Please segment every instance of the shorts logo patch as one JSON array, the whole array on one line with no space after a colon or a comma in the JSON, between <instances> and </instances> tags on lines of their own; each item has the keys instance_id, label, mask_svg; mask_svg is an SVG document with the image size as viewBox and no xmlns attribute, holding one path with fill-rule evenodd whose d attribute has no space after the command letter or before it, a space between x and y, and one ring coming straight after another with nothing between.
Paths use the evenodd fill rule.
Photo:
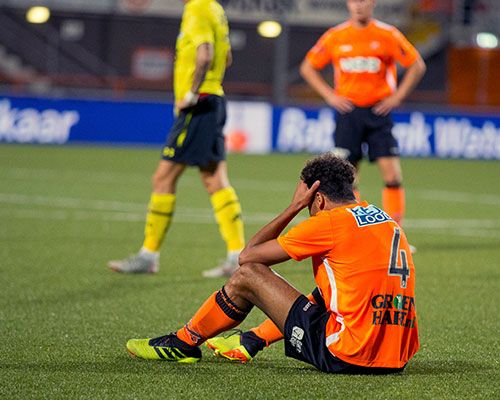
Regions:
<instances>
[{"instance_id":1,"label":"shorts logo patch","mask_svg":"<svg viewBox=\"0 0 500 400\"><path fill-rule=\"evenodd\" d=\"M290 342L299 354L302 350L302 340L304 335L304 331L301 327L294 326L292 329L292 334L290 340Z\"/></svg>"},{"instance_id":2,"label":"shorts logo patch","mask_svg":"<svg viewBox=\"0 0 500 400\"><path fill-rule=\"evenodd\" d=\"M370 205L366 207L358 206L348 210L352 213L355 219L358 226L359 227L369 226L370 225L383 223L389 221L393 221L391 217L386 213L384 211L373 205Z\"/></svg>"},{"instance_id":3,"label":"shorts logo patch","mask_svg":"<svg viewBox=\"0 0 500 400\"><path fill-rule=\"evenodd\" d=\"M313 303L309 301L303 308L304 313L305 312L309 310L308 309L312 306Z\"/></svg>"}]
</instances>

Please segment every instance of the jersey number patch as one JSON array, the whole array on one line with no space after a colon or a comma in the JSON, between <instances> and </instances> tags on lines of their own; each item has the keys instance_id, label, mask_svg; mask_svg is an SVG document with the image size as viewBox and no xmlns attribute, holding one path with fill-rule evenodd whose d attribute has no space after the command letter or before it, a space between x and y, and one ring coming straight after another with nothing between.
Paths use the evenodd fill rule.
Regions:
<instances>
[{"instance_id":1,"label":"jersey number patch","mask_svg":"<svg viewBox=\"0 0 500 400\"><path fill-rule=\"evenodd\" d=\"M399 250L400 238L401 234L399 228L395 228L393 237L392 241L391 252L388 274L391 276L400 276L400 288L407 288L407 279L410 275L410 271L408 267L406 252L405 250ZM401 265L397 265L398 255L400 255L401 261Z\"/></svg>"}]
</instances>

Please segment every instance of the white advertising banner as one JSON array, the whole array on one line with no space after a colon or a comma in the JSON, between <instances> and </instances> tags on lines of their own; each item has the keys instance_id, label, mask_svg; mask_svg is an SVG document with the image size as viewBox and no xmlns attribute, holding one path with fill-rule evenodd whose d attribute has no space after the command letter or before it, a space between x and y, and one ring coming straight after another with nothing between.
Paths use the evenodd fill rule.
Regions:
<instances>
[{"instance_id":1,"label":"white advertising banner","mask_svg":"<svg viewBox=\"0 0 500 400\"><path fill-rule=\"evenodd\" d=\"M227 119L224 131L228 152L237 152L257 154L266 154L271 151L272 127L272 120L273 108L269 103L257 102L228 102L227 113Z\"/></svg>"}]
</instances>

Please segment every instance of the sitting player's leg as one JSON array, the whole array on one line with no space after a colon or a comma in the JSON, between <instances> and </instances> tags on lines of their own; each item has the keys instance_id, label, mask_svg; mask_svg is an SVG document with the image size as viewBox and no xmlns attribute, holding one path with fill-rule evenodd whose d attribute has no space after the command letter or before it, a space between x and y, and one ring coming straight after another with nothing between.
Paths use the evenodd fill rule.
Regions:
<instances>
[{"instance_id":1,"label":"sitting player's leg","mask_svg":"<svg viewBox=\"0 0 500 400\"><path fill-rule=\"evenodd\" d=\"M208 339L206 343L207 347L214 351L214 355L225 358L232 361L247 362L252 360L257 354L260 351L271 344L283 339L283 334L274 323L271 319L266 319L259 325L245 332L237 331L227 332L226 334Z\"/></svg>"},{"instance_id":2,"label":"sitting player's leg","mask_svg":"<svg viewBox=\"0 0 500 400\"><path fill-rule=\"evenodd\" d=\"M175 192L177 180L185 169L185 165L171 161L161 160L152 178L152 192L149 203L145 226L145 236L142 248L139 253L124 260L114 260L109 262L108 266L112 269L118 272L131 273L154 273L158 271L159 267L159 255L160 247L169 228L174 215L176 197Z\"/></svg>"},{"instance_id":3,"label":"sitting player's leg","mask_svg":"<svg viewBox=\"0 0 500 400\"><path fill-rule=\"evenodd\" d=\"M227 173L227 165L225 161L215 162L206 167L200 167L201 178L206 189L209 194L216 220L218 224L220 233L226 244L227 252L227 258L221 265L212 269L203 272L203 276L208 277L230 277L238 267L238 257L245 244L244 239L244 229L241 214L241 206L235 191L230 185Z\"/></svg>"},{"instance_id":4,"label":"sitting player's leg","mask_svg":"<svg viewBox=\"0 0 500 400\"><path fill-rule=\"evenodd\" d=\"M273 322L272 320L267 319L256 327L252 328L248 331L241 333L234 332L229 335L218 336L207 340L206 345L214 351L215 355L223 357L233 361L247 362L254 358L258 352L283 338L283 334ZM312 303L317 304L326 310L322 296L317 288L312 292L306 296Z\"/></svg>"},{"instance_id":5,"label":"sitting player's leg","mask_svg":"<svg viewBox=\"0 0 500 400\"><path fill-rule=\"evenodd\" d=\"M188 362L198 361L202 356L198 346L210 338L220 333L237 326L244 320L254 304L260 308L271 317L279 329L283 329L289 310L301 294L283 279L266 266L259 264L246 264L238 269L223 288L209 297L187 324L175 333L152 339L132 339L127 342L127 349L131 354L140 358Z\"/></svg>"}]
</instances>

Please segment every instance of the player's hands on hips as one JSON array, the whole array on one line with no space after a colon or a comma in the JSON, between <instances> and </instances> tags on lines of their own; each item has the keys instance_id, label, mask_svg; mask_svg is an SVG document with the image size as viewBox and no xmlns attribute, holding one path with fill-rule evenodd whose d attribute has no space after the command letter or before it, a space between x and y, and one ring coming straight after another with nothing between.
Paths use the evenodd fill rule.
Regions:
<instances>
[{"instance_id":1,"label":"player's hands on hips","mask_svg":"<svg viewBox=\"0 0 500 400\"><path fill-rule=\"evenodd\" d=\"M296 207L301 210L306 207L310 204L321 182L318 180L313 183L309 189L307 185L304 181L300 180L298 183L294 193L291 205Z\"/></svg>"},{"instance_id":2,"label":"player's hands on hips","mask_svg":"<svg viewBox=\"0 0 500 400\"><path fill-rule=\"evenodd\" d=\"M400 101L399 97L394 94L383 99L374 105L372 109L373 113L377 115L385 116L389 114L392 110L393 109L397 107L401 104L401 99Z\"/></svg>"},{"instance_id":3,"label":"player's hands on hips","mask_svg":"<svg viewBox=\"0 0 500 400\"><path fill-rule=\"evenodd\" d=\"M325 100L328 104L342 114L345 114L351 112L354 108L354 104L348 98L331 93Z\"/></svg>"}]
</instances>

